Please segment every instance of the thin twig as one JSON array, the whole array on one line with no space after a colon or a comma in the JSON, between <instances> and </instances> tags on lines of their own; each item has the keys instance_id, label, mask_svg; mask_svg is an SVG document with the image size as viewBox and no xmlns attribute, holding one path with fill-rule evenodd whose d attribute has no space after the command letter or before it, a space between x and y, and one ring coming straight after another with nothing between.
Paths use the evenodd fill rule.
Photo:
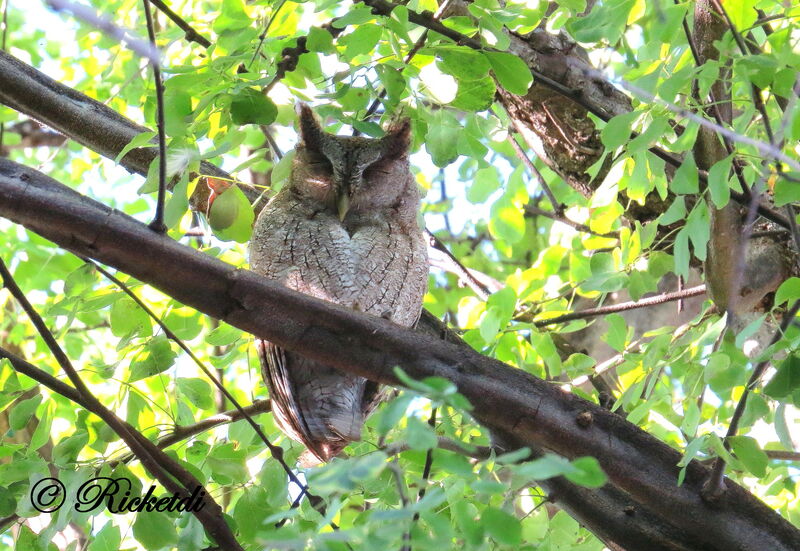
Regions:
<instances>
[{"instance_id":1,"label":"thin twig","mask_svg":"<svg viewBox=\"0 0 800 551\"><path fill-rule=\"evenodd\" d=\"M744 411L749 393L755 388L771 360L768 358L758 363L752 373L737 404L730 422L729 427L723 442L726 449L730 449L729 439L737 434L738 426ZM709 501L717 501L725 491L723 480L725 461L721 456L715 460L708 478L703 488L703 497ZM792 306L785 314L778 329L774 334L768 346L772 346L780 340L800 309L800 300L796 300Z\"/></svg>"},{"instance_id":2,"label":"thin twig","mask_svg":"<svg viewBox=\"0 0 800 551\"><path fill-rule=\"evenodd\" d=\"M509 131L507 136L507 140L512 146L516 155L523 163L537 182L539 186L547 197L553 209L554 213L560 217L564 217L564 205L558 202L549 186L541 173L526 154L513 136L513 132ZM517 132L521 135L520 124L516 119L511 118L512 124Z\"/></svg>"},{"instance_id":3,"label":"thin twig","mask_svg":"<svg viewBox=\"0 0 800 551\"><path fill-rule=\"evenodd\" d=\"M259 426L212 372L208 368L178 336L123 282L95 262L87 258L82 258L83 261L92 266L121 289L153 320L161 327L167 337L178 345L195 363L207 377L240 413L268 448L272 456L279 462L291 481L299 488L301 493L311 497L306 486L299 480L290 467L286 464L282 448L272 443Z\"/></svg>"},{"instance_id":4,"label":"thin twig","mask_svg":"<svg viewBox=\"0 0 800 551\"><path fill-rule=\"evenodd\" d=\"M682 23L683 29L687 39L696 67L702 67L703 61L695 43L691 30L690 30L686 15L683 16ZM724 125L723 117L720 111L720 106L715 97L713 90L710 89L708 93L711 101L708 111L710 111L715 120L720 126ZM739 163L734 159L732 165L733 169L743 193L749 197L750 191L745 179L743 171ZM720 136L726 151L728 155L733 154L734 150L730 139L725 136ZM674 0L676 5L680 5L679 0ZM698 103L701 103L700 97L696 97Z\"/></svg>"},{"instance_id":5,"label":"thin twig","mask_svg":"<svg viewBox=\"0 0 800 551\"><path fill-rule=\"evenodd\" d=\"M531 67L528 67L536 82L568 98L606 122L612 118L611 114L584 99L582 90L571 88L553 79ZM483 46L479 40L472 38L431 19L424 14L409 10L408 15L410 22L431 30L449 38L458 44L466 46L476 50L497 51L492 48ZM379 13L387 17L397 5L383 0L359 0ZM759 214L772 221L788 229L789 223L782 215L763 205L758 205ZM648 150L674 167L679 167L682 163L681 159L654 145ZM613 86L619 80L612 80L602 72L582 67L577 67L587 76ZM745 197L741 192L731 190L731 197L737 202L743 205L749 205L749 197ZM707 182L707 174L703 171L699 171L700 181ZM631 139L637 137L639 133L631 132ZM699 117L704 122L711 122ZM761 146L767 145L756 141ZM779 152L782 157L786 156Z\"/></svg>"},{"instance_id":6,"label":"thin twig","mask_svg":"<svg viewBox=\"0 0 800 551\"><path fill-rule=\"evenodd\" d=\"M750 50L746 45L743 37L738 30L719 0L711 0L712 5L723 18L732 34L737 45L742 55L747 56L751 54ZM761 115L765 130L770 144L774 144L774 137L769 119L758 88L755 84L751 83L750 86L751 96L756 108Z\"/></svg>"},{"instance_id":7,"label":"thin twig","mask_svg":"<svg viewBox=\"0 0 800 551\"><path fill-rule=\"evenodd\" d=\"M185 38L189 41L195 42L206 48L211 47L211 42L199 33L183 19L173 11L171 9L166 3L161 0L150 0L150 2L171 20L181 29L185 32Z\"/></svg>"},{"instance_id":8,"label":"thin twig","mask_svg":"<svg viewBox=\"0 0 800 551\"><path fill-rule=\"evenodd\" d=\"M277 7L272 11L263 31L259 36L259 42L256 48L250 61L251 66L255 60L261 52L261 49L263 45L269 30L275 19L277 15L285 4L286 0L281 0Z\"/></svg>"},{"instance_id":9,"label":"thin twig","mask_svg":"<svg viewBox=\"0 0 800 551\"><path fill-rule=\"evenodd\" d=\"M727 137L733 141L754 147L763 155L784 163L800 172L800 164L777 148L772 144L735 132L717 124L662 98L657 97L645 90L620 78L609 78L602 72L591 68L579 67L587 76L609 81L620 86L629 92L649 102L658 103L674 113L692 121L714 132Z\"/></svg>"},{"instance_id":10,"label":"thin twig","mask_svg":"<svg viewBox=\"0 0 800 551\"><path fill-rule=\"evenodd\" d=\"M764 450L766 454L769 459L777 460L800 461L800 452L792 451L770 450Z\"/></svg>"},{"instance_id":11,"label":"thin twig","mask_svg":"<svg viewBox=\"0 0 800 551\"><path fill-rule=\"evenodd\" d=\"M389 469L392 473L395 480L396 485L401 504L404 509L408 508L410 504L407 494L403 478L403 473L395 457L393 460L387 463ZM403 543L400 551L411 551L410 540L410 535L411 525L410 525L404 532L402 538Z\"/></svg>"},{"instance_id":12,"label":"thin twig","mask_svg":"<svg viewBox=\"0 0 800 551\"><path fill-rule=\"evenodd\" d=\"M221 425L233 423L248 416L257 415L271 411L271 400L257 400L251 405L245 407L240 410L236 409L226 411L206 418L190 425L177 426L169 433L158 438L156 445L163 449L182 441L193 436ZM127 454L121 458L118 462L127 463L132 460L134 454ZM112 468L116 462L110 462L109 464Z\"/></svg>"},{"instance_id":13,"label":"thin twig","mask_svg":"<svg viewBox=\"0 0 800 551\"><path fill-rule=\"evenodd\" d=\"M447 438L440 435L437 439L437 448L459 454L460 455L478 460L485 460L490 457L492 448L488 446L473 446ZM411 450L410 446L406 443L395 443L383 448L386 454L390 456L396 455Z\"/></svg>"},{"instance_id":14,"label":"thin twig","mask_svg":"<svg viewBox=\"0 0 800 551\"><path fill-rule=\"evenodd\" d=\"M136 38L132 31L119 26L106 17L100 16L88 7L65 0L46 0L47 4L56 11L67 11L119 41L127 44L130 49L140 56L146 58L152 63L158 64L160 60L160 53L152 43Z\"/></svg>"},{"instance_id":15,"label":"thin twig","mask_svg":"<svg viewBox=\"0 0 800 551\"><path fill-rule=\"evenodd\" d=\"M137 456L148 471L168 490L184 497L189 496L189 491L204 487L191 473L172 459L129 424L121 420L98 400L85 384L45 323L16 283L4 262L0 258L0 275L6 288L14 298L22 307L57 361L75 387L74 391L64 396L77 394L81 399L84 407L102 419L120 436ZM206 506L196 511L195 515L218 543L234 550L242 549L222 516L222 510L210 494L204 492L203 500ZM8 352L3 350L4 356L14 363Z\"/></svg>"},{"instance_id":16,"label":"thin twig","mask_svg":"<svg viewBox=\"0 0 800 551\"><path fill-rule=\"evenodd\" d=\"M529 204L524 207L525 212L531 215L538 216L543 216L562 223L571 227L579 231L600 237L614 239L619 239L619 233L614 231L603 233L597 232L593 230L588 226L571 220L565 216L559 216L555 213L541 209L533 205Z\"/></svg>"},{"instance_id":17,"label":"thin twig","mask_svg":"<svg viewBox=\"0 0 800 551\"><path fill-rule=\"evenodd\" d=\"M424 497L426 492L426 485L431 472L433 461L433 449L429 449L426 454L425 464L423 468L422 477L423 482L417 496L417 502L421 501ZM431 411L428 421L428 424L431 430L435 431L436 421L438 408L434 407ZM417 512L414 516L414 521L419 520L419 513Z\"/></svg>"},{"instance_id":18,"label":"thin twig","mask_svg":"<svg viewBox=\"0 0 800 551\"><path fill-rule=\"evenodd\" d=\"M429 33L427 28L413 46L404 59L405 64L408 65L413 58L425 44ZM384 86L367 110L362 120L367 121L377 110L387 93L387 90ZM444 0L432 16L432 21L438 21L450 3L450 0ZM352 136L358 136L361 132L354 128Z\"/></svg>"},{"instance_id":19,"label":"thin twig","mask_svg":"<svg viewBox=\"0 0 800 551\"><path fill-rule=\"evenodd\" d=\"M493 292L502 288L502 284L495 282L494 289L490 288L487 284L477 278L470 269L465 267L447 248L445 244L432 233L425 228L424 232L429 242L431 248L442 253L447 260L448 266L448 270L454 273L483 300L486 300Z\"/></svg>"},{"instance_id":20,"label":"thin twig","mask_svg":"<svg viewBox=\"0 0 800 551\"><path fill-rule=\"evenodd\" d=\"M706 286L703 284L676 292L666 293L642 299L638 301L630 301L602 307L588 309L569 313L551 318L532 322L534 326L539 328L578 319L585 319L607 314L652 306L700 295L706 294Z\"/></svg>"},{"instance_id":21,"label":"thin twig","mask_svg":"<svg viewBox=\"0 0 800 551\"><path fill-rule=\"evenodd\" d=\"M164 223L164 211L166 188L166 145L163 83L158 61L151 61L156 89L158 145L159 150L158 165L158 191L156 211L153 221L149 224L150 228L160 233L165 233L167 229ZM143 0L148 36L153 48L157 48L153 20L150 8L150 0Z\"/></svg>"},{"instance_id":22,"label":"thin twig","mask_svg":"<svg viewBox=\"0 0 800 551\"><path fill-rule=\"evenodd\" d=\"M275 74L271 80L262 88L262 92L266 95L270 92L275 85L282 80L287 72L293 71L296 67L300 56L310 51L306 47L308 35L304 35L297 38L295 47L287 47L283 49L279 57L280 61L275 65ZM340 18L335 18L320 26L319 28L328 32L335 38L345 29L343 28L336 28L334 25Z\"/></svg>"}]
</instances>

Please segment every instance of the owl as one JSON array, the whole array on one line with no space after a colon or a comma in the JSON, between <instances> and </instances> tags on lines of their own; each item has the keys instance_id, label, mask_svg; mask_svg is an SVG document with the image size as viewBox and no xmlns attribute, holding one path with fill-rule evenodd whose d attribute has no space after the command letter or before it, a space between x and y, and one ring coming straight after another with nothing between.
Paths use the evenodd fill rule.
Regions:
<instances>
[{"instance_id":1,"label":"owl","mask_svg":"<svg viewBox=\"0 0 800 551\"><path fill-rule=\"evenodd\" d=\"M412 327L419 318L427 282L428 263L426 241L418 222L420 195L408 161L410 124L408 120L392 125L381 139L336 136L325 132L309 107L299 106L300 141L297 146L288 182L263 209L255 224L249 250L251 270L297 291L392 321L404 327ZM377 384L276 346L267 341L255 339L263 376L271 395L273 416L281 431L308 448L300 460L304 467L329 461L350 442L360 440L363 423L382 397Z\"/></svg>"}]
</instances>

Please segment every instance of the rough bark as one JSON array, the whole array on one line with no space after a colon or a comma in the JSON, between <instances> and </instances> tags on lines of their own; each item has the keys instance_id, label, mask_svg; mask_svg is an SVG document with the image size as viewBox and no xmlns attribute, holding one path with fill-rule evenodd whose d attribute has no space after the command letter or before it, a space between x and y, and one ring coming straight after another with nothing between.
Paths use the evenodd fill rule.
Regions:
<instances>
[{"instance_id":1,"label":"rough bark","mask_svg":"<svg viewBox=\"0 0 800 551\"><path fill-rule=\"evenodd\" d=\"M0 49L0 74L2 78L0 89L0 103L43 123L67 137L112 160L138 135L151 130L128 119L102 103L58 82ZM128 152L118 163L131 172L146 176L151 163L156 157L158 149L154 147L137 147ZM229 173L204 160L199 168L202 175L228 180L232 179ZM246 186L240 186L252 201L260 195L257 189ZM199 191L207 191L207 186L197 186Z\"/></svg>"},{"instance_id":2,"label":"rough bark","mask_svg":"<svg viewBox=\"0 0 800 551\"><path fill-rule=\"evenodd\" d=\"M791 268L786 239L767 237L749 240L745 234L745 220L748 209L733 202L719 209L709 202L711 225L707 259L704 269L709 295L721 311L727 311L737 319L729 320L734 328L741 328L751 320L749 314L763 310L762 301L767 294L775 291L782 282L789 277ZM695 5L693 38L698 64L720 59L716 45L727 31L727 25L710 0L700 0ZM702 126L699 131L693 152L698 169L707 170L727 156L728 152L717 134ZM730 89L730 68L723 67L719 78L711 88L713 106L706 108L711 116L711 109L716 109L720 120L729 126L733 117ZM775 229L765 225L764 230Z\"/></svg>"},{"instance_id":3,"label":"rough bark","mask_svg":"<svg viewBox=\"0 0 800 551\"><path fill-rule=\"evenodd\" d=\"M236 268L155 233L130 217L87 198L40 173L7 160L0 160L0 215L21 224L65 248L116 267L156 287L181 302L285 348L380 383L398 385L393 368L399 365L412 377L440 376L448 379L473 403L475 419L489 428L513 435L521 443L571 458L589 455L597 458L613 486L627 493L634 501L683 530L696 549L790 550L800 548L800 531L737 484L725 478L727 490L723 501L710 506L699 495L709 470L698 462L689 464L683 484L677 485L679 453L615 414L527 374L461 346L397 327L388 321L338 307L289 290L248 271ZM578 415L591 422L577 423Z\"/></svg>"}]
</instances>

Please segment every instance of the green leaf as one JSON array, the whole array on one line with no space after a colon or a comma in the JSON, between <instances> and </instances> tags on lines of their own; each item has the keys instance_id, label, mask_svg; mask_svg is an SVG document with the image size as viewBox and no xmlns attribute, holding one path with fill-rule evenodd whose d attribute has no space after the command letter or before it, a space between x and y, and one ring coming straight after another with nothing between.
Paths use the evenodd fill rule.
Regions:
<instances>
[{"instance_id":1,"label":"green leaf","mask_svg":"<svg viewBox=\"0 0 800 551\"><path fill-rule=\"evenodd\" d=\"M292 165L295 155L295 151L293 150L284 155L278 163L274 165L272 173L272 188L276 191L280 190L290 174Z\"/></svg>"},{"instance_id":2,"label":"green leaf","mask_svg":"<svg viewBox=\"0 0 800 551\"><path fill-rule=\"evenodd\" d=\"M133 535L148 551L154 551L175 545L178 540L178 536L175 525L171 519L167 514L155 511L151 512L144 511L136 514L136 518L133 524Z\"/></svg>"},{"instance_id":3,"label":"green leaf","mask_svg":"<svg viewBox=\"0 0 800 551\"><path fill-rule=\"evenodd\" d=\"M206 341L209 345L216 346L227 346L232 344L242 338L244 334L241 330L223 322L206 336Z\"/></svg>"},{"instance_id":4,"label":"green leaf","mask_svg":"<svg viewBox=\"0 0 800 551\"><path fill-rule=\"evenodd\" d=\"M185 378L179 377L176 381L177 388L192 404L201 409L212 409L214 404L211 386L205 380L198 378Z\"/></svg>"},{"instance_id":5,"label":"green leaf","mask_svg":"<svg viewBox=\"0 0 800 551\"><path fill-rule=\"evenodd\" d=\"M586 16L571 18L567 24L567 28L575 39L580 42L589 43L605 41L613 45L619 40L626 26L628 15L636 0L610 0L606 2L595 4L590 13Z\"/></svg>"},{"instance_id":6,"label":"green leaf","mask_svg":"<svg viewBox=\"0 0 800 551\"><path fill-rule=\"evenodd\" d=\"M190 116L192 112L191 94L187 91L179 87L174 86L170 86L170 81L167 81L164 93L164 120L166 133L171 136L180 136L186 133Z\"/></svg>"},{"instance_id":7,"label":"green leaf","mask_svg":"<svg viewBox=\"0 0 800 551\"><path fill-rule=\"evenodd\" d=\"M636 111L617 115L608 121L601 131L601 140L608 149L615 149L623 145L629 141L631 136L633 122L637 119L640 114Z\"/></svg>"},{"instance_id":8,"label":"green leaf","mask_svg":"<svg viewBox=\"0 0 800 551\"><path fill-rule=\"evenodd\" d=\"M249 201L242 191L236 186L232 186L216 197L211 206L208 217L209 223L218 238L227 241L233 241L244 243L249 240L252 230L255 215Z\"/></svg>"},{"instance_id":9,"label":"green leaf","mask_svg":"<svg viewBox=\"0 0 800 551\"><path fill-rule=\"evenodd\" d=\"M508 198L504 196L493 204L491 211L491 217L489 223L489 232L494 238L501 239L510 244L519 242L525 236L525 222L524 215L521 208L515 206Z\"/></svg>"},{"instance_id":10,"label":"green leaf","mask_svg":"<svg viewBox=\"0 0 800 551\"><path fill-rule=\"evenodd\" d=\"M404 393L387 403L381 411L378 417L378 424L377 429L380 435L385 436L392 429L397 426L401 419L405 414L410 403L414 398L414 394Z\"/></svg>"},{"instance_id":11,"label":"green leaf","mask_svg":"<svg viewBox=\"0 0 800 551\"><path fill-rule=\"evenodd\" d=\"M201 318L197 311L190 308L182 307L173 307L163 319L163 321L180 339L187 340L192 340L198 336L202 330Z\"/></svg>"},{"instance_id":12,"label":"green leaf","mask_svg":"<svg viewBox=\"0 0 800 551\"><path fill-rule=\"evenodd\" d=\"M681 194L695 194L699 192L698 178L699 178L697 169L692 152L686 155L682 164L675 172L669 187L674 193Z\"/></svg>"},{"instance_id":13,"label":"green leaf","mask_svg":"<svg viewBox=\"0 0 800 551\"><path fill-rule=\"evenodd\" d=\"M587 456L578 458L572 461L571 465L575 469L565 473L565 477L572 482L579 485L591 488L598 488L603 486L607 482L607 477L601 468L596 458Z\"/></svg>"},{"instance_id":14,"label":"green leaf","mask_svg":"<svg viewBox=\"0 0 800 551\"><path fill-rule=\"evenodd\" d=\"M514 94L521 95L525 95L533 82L533 78L530 69L523 60L516 56L505 52L487 52L483 52L488 60L492 70L500 85L508 91Z\"/></svg>"},{"instance_id":15,"label":"green leaf","mask_svg":"<svg viewBox=\"0 0 800 551\"><path fill-rule=\"evenodd\" d=\"M182 218L189 208L188 191L188 174L184 173L179 181L173 189L171 194L166 201L164 216L164 222L167 227L171 229L176 227L180 222Z\"/></svg>"},{"instance_id":16,"label":"green leaf","mask_svg":"<svg viewBox=\"0 0 800 551\"><path fill-rule=\"evenodd\" d=\"M255 539L266 524L266 519L274 512L274 508L268 505L267 501L268 495L264 488L256 486L245 489L243 494L236 503L232 516L236 521L242 537L247 540L251 540Z\"/></svg>"},{"instance_id":17,"label":"green leaf","mask_svg":"<svg viewBox=\"0 0 800 551\"><path fill-rule=\"evenodd\" d=\"M687 219L684 229L687 232L694 249L694 254L700 261L705 261L706 257L707 245L710 235L710 216L706 202L702 201L698 201Z\"/></svg>"},{"instance_id":18,"label":"green leaf","mask_svg":"<svg viewBox=\"0 0 800 551\"><path fill-rule=\"evenodd\" d=\"M786 280L780 285L775 294L774 303L777 306L789 301L792 301L800 299L800 278L796 277L791 277Z\"/></svg>"},{"instance_id":19,"label":"green leaf","mask_svg":"<svg viewBox=\"0 0 800 551\"><path fill-rule=\"evenodd\" d=\"M494 540L501 544L514 546L520 544L522 540L522 530L520 521L513 515L495 507L488 507L481 513L481 522L485 529Z\"/></svg>"},{"instance_id":20,"label":"green leaf","mask_svg":"<svg viewBox=\"0 0 800 551\"><path fill-rule=\"evenodd\" d=\"M381 64L376 67L376 71L389 97L393 99L399 99L405 90L406 88L406 81L402 74L402 71L396 68L386 64Z\"/></svg>"},{"instance_id":21,"label":"green leaf","mask_svg":"<svg viewBox=\"0 0 800 551\"><path fill-rule=\"evenodd\" d=\"M425 147L432 159L435 165L439 167L444 167L448 165L458 157L457 148L458 138L463 129L455 118L453 114L443 109L441 109L435 112L431 119L425 141Z\"/></svg>"},{"instance_id":22,"label":"green leaf","mask_svg":"<svg viewBox=\"0 0 800 551\"><path fill-rule=\"evenodd\" d=\"M75 462L79 454L89 441L89 434L84 430L76 430L73 434L60 440L53 449L53 461L57 466L66 467Z\"/></svg>"},{"instance_id":23,"label":"green leaf","mask_svg":"<svg viewBox=\"0 0 800 551\"><path fill-rule=\"evenodd\" d=\"M407 426L402 438L408 444L411 449L423 451L435 448L438 442L436 435L428 424L415 417L409 417L407 420Z\"/></svg>"},{"instance_id":24,"label":"green leaf","mask_svg":"<svg viewBox=\"0 0 800 551\"><path fill-rule=\"evenodd\" d=\"M675 239L673 251L675 262L675 274L682 276L688 280L689 272L690 255L689 250L689 234L685 226L678 233Z\"/></svg>"},{"instance_id":25,"label":"green leaf","mask_svg":"<svg viewBox=\"0 0 800 551\"><path fill-rule=\"evenodd\" d=\"M514 473L529 480L545 480L556 476L560 476L571 470L569 461L559 456L552 454L545 454L544 456L535 460L514 467Z\"/></svg>"},{"instance_id":26,"label":"green leaf","mask_svg":"<svg viewBox=\"0 0 800 551\"><path fill-rule=\"evenodd\" d=\"M240 125L251 124L268 125L274 122L278 113L276 105L272 101L272 100L259 90L254 88L245 88L233 96L230 109L231 117L234 124Z\"/></svg>"},{"instance_id":27,"label":"green leaf","mask_svg":"<svg viewBox=\"0 0 800 551\"><path fill-rule=\"evenodd\" d=\"M367 6L358 5L350 8L342 17L338 17L332 24L333 27L339 29L343 29L349 26L354 26L361 25L375 18L371 8Z\"/></svg>"},{"instance_id":28,"label":"green leaf","mask_svg":"<svg viewBox=\"0 0 800 551\"><path fill-rule=\"evenodd\" d=\"M37 394L36 396L19 402L12 407L9 413L8 419L9 425L11 429L17 431L22 429L26 426L33 415L36 409L42 401L43 398L41 394Z\"/></svg>"},{"instance_id":29,"label":"green leaf","mask_svg":"<svg viewBox=\"0 0 800 551\"><path fill-rule=\"evenodd\" d=\"M223 0L219 16L214 19L214 29L220 32L231 29L238 29L247 27L251 24L251 20L245 8L244 0Z\"/></svg>"},{"instance_id":30,"label":"green leaf","mask_svg":"<svg viewBox=\"0 0 800 551\"><path fill-rule=\"evenodd\" d=\"M729 175L731 170L733 155L731 155L714 164L708 172L708 187L713 203L718 209L724 207L730 199Z\"/></svg>"},{"instance_id":31,"label":"green leaf","mask_svg":"<svg viewBox=\"0 0 800 551\"><path fill-rule=\"evenodd\" d=\"M354 31L339 39L339 43L345 45L344 58L350 60L359 55L367 54L372 51L380 39L382 34L382 28L376 24L368 23L357 27Z\"/></svg>"},{"instance_id":32,"label":"green leaf","mask_svg":"<svg viewBox=\"0 0 800 551\"><path fill-rule=\"evenodd\" d=\"M474 112L486 110L493 104L496 91L495 83L491 78L487 77L482 79L470 81L459 81L457 93L455 97L450 103L451 106L461 110Z\"/></svg>"},{"instance_id":33,"label":"green leaf","mask_svg":"<svg viewBox=\"0 0 800 551\"><path fill-rule=\"evenodd\" d=\"M84 264L68 275L64 282L64 292L66 296L74 296L79 295L92 287L96 280L96 276L94 268L88 264Z\"/></svg>"},{"instance_id":34,"label":"green leaf","mask_svg":"<svg viewBox=\"0 0 800 551\"><path fill-rule=\"evenodd\" d=\"M247 455L245 450L241 449L235 449L234 443L226 443L215 446L206 457L206 464L211 470L211 475L215 482L225 485L230 484L241 484L246 482L250 478L246 463Z\"/></svg>"},{"instance_id":35,"label":"green leaf","mask_svg":"<svg viewBox=\"0 0 800 551\"><path fill-rule=\"evenodd\" d=\"M683 197L677 196L668 209L659 217L658 221L659 225L670 225L685 218L687 213L685 205L685 201Z\"/></svg>"},{"instance_id":36,"label":"green leaf","mask_svg":"<svg viewBox=\"0 0 800 551\"><path fill-rule=\"evenodd\" d=\"M351 458L347 460L336 459L324 466L307 473L309 484L315 492L324 495L329 495L334 493L351 491L356 488L359 483L375 479L386 467L387 455L381 451L376 451L363 456Z\"/></svg>"},{"instance_id":37,"label":"green leaf","mask_svg":"<svg viewBox=\"0 0 800 551\"><path fill-rule=\"evenodd\" d=\"M775 410L775 431L779 438L779 440L786 450L793 450L794 446L789 428L786 417L786 403L780 403Z\"/></svg>"},{"instance_id":38,"label":"green leaf","mask_svg":"<svg viewBox=\"0 0 800 551\"><path fill-rule=\"evenodd\" d=\"M611 347L618 352L622 352L625 348L627 337L627 326L624 318L618 314L614 313L604 317L609 326L609 328L604 340Z\"/></svg>"},{"instance_id":39,"label":"green leaf","mask_svg":"<svg viewBox=\"0 0 800 551\"><path fill-rule=\"evenodd\" d=\"M0 517L8 517L14 514L17 508L17 501L9 489L3 486L0 486Z\"/></svg>"},{"instance_id":40,"label":"green leaf","mask_svg":"<svg viewBox=\"0 0 800 551\"><path fill-rule=\"evenodd\" d=\"M134 335L140 337L148 337L152 335L152 325L149 315L135 302L127 296L123 296L112 305L109 319L112 334L117 337L126 337L130 335Z\"/></svg>"},{"instance_id":41,"label":"green leaf","mask_svg":"<svg viewBox=\"0 0 800 551\"><path fill-rule=\"evenodd\" d=\"M780 176L775 183L774 188L774 197L775 205L779 207L785 206L787 204L800 201L800 186L795 181L791 181ZM800 107L797 112L800 113Z\"/></svg>"},{"instance_id":42,"label":"green leaf","mask_svg":"<svg viewBox=\"0 0 800 551\"><path fill-rule=\"evenodd\" d=\"M93 535L93 541L89 546L88 551L119 551L121 542L121 535L119 527L115 525L112 521L107 521L100 531Z\"/></svg>"},{"instance_id":43,"label":"green leaf","mask_svg":"<svg viewBox=\"0 0 800 551\"><path fill-rule=\"evenodd\" d=\"M330 54L336 51L333 41L333 35L325 29L315 26L311 26L308 32L306 46L309 51L322 53L326 54Z\"/></svg>"},{"instance_id":44,"label":"green leaf","mask_svg":"<svg viewBox=\"0 0 800 551\"><path fill-rule=\"evenodd\" d=\"M165 336L159 335L152 339L145 345L143 353L140 353L131 363L129 382L133 382L164 372L173 365L176 355Z\"/></svg>"},{"instance_id":45,"label":"green leaf","mask_svg":"<svg viewBox=\"0 0 800 551\"><path fill-rule=\"evenodd\" d=\"M680 426L682 432L691 437L692 437L696 434L697 428L700 418L700 410L695 401L689 400L684 401L684 418Z\"/></svg>"},{"instance_id":46,"label":"green leaf","mask_svg":"<svg viewBox=\"0 0 800 551\"><path fill-rule=\"evenodd\" d=\"M31 451L37 451L49 442L52 425L53 415L53 406L49 404L44 409L43 413L31 438L28 447Z\"/></svg>"},{"instance_id":47,"label":"green leaf","mask_svg":"<svg viewBox=\"0 0 800 551\"><path fill-rule=\"evenodd\" d=\"M130 151L137 148L145 146L150 147L156 147L156 145L150 141L157 136L157 133L152 131L145 131L135 136L119 153L113 161L118 165L123 157Z\"/></svg>"},{"instance_id":48,"label":"green leaf","mask_svg":"<svg viewBox=\"0 0 800 551\"><path fill-rule=\"evenodd\" d=\"M440 67L442 71L455 77L460 81L483 80L488 74L490 67L490 63L486 56L480 52L470 48L464 47L453 48L449 47L436 49L436 53L441 60Z\"/></svg>"},{"instance_id":49,"label":"green leaf","mask_svg":"<svg viewBox=\"0 0 800 551\"><path fill-rule=\"evenodd\" d=\"M767 395L777 399L784 398L788 396L800 387L800 356L796 353L792 353L779 364L776 373L770 381L764 388L764 393Z\"/></svg>"},{"instance_id":50,"label":"green leaf","mask_svg":"<svg viewBox=\"0 0 800 551\"><path fill-rule=\"evenodd\" d=\"M755 439L745 436L734 436L728 439L731 446L732 450L748 471L760 478L766 475L766 470L768 463L768 456L759 446Z\"/></svg>"},{"instance_id":51,"label":"green leaf","mask_svg":"<svg viewBox=\"0 0 800 551\"><path fill-rule=\"evenodd\" d=\"M472 178L472 182L467 190L466 199L474 204L484 203L500 186L500 179L496 167L491 166L477 170Z\"/></svg>"}]
</instances>

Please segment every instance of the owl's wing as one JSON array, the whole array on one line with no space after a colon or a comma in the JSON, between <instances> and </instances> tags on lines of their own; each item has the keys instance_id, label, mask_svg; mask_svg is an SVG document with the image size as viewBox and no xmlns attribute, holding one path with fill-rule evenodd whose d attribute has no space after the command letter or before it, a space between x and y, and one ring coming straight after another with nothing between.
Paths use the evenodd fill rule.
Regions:
<instances>
[{"instance_id":1,"label":"owl's wing","mask_svg":"<svg viewBox=\"0 0 800 551\"><path fill-rule=\"evenodd\" d=\"M351 249L356 264L355 269L354 304L355 308L373 315L384 317L404 327L412 327L418 319L422 308L422 301L427 285L428 264L426 243L419 230L411 231L389 218L367 221L352 234Z\"/></svg>"},{"instance_id":2,"label":"owl's wing","mask_svg":"<svg viewBox=\"0 0 800 551\"><path fill-rule=\"evenodd\" d=\"M428 269L427 246L419 231L408 231L398 223L389 219L377 220L366 220L352 235L351 250L356 261L354 295L354 305L358 310L389 319L403 327L413 327L419 318L422 307L422 299L426 290ZM361 406L366 419L391 391L381 389L380 385L367 381Z\"/></svg>"},{"instance_id":3,"label":"owl's wing","mask_svg":"<svg viewBox=\"0 0 800 551\"><path fill-rule=\"evenodd\" d=\"M255 343L262 368L262 376L269 386L273 414L276 418L277 424L283 428L292 439L303 442L303 435L308 433L308 429L300 414L300 411L294 398L294 391L291 379L286 371L287 363L284 350L264 340L256 339Z\"/></svg>"}]
</instances>

